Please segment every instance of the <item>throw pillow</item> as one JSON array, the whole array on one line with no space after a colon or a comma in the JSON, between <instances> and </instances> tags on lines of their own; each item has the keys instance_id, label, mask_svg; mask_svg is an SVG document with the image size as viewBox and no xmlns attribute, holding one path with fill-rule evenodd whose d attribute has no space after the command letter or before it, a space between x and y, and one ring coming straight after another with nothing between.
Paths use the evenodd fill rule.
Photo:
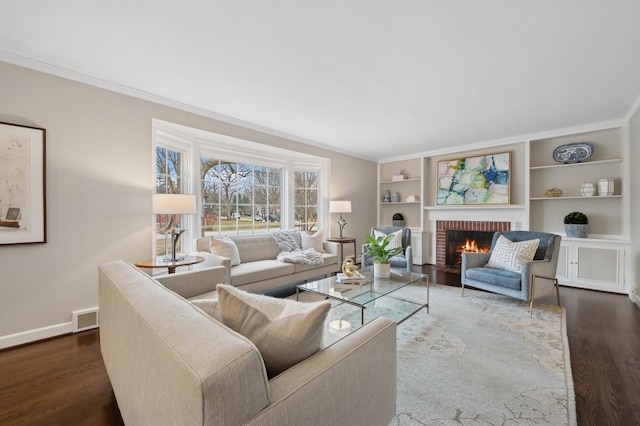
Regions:
<instances>
[{"instance_id":1,"label":"throw pillow","mask_svg":"<svg viewBox=\"0 0 640 426\"><path fill-rule=\"evenodd\" d=\"M211 252L220 256L226 257L231 259L231 266L239 265L241 262L239 252L237 247L235 243L231 239L227 238L220 239L212 237L211 240Z\"/></svg>"},{"instance_id":2,"label":"throw pillow","mask_svg":"<svg viewBox=\"0 0 640 426\"><path fill-rule=\"evenodd\" d=\"M387 247L387 249L392 249L398 247L402 247L402 230L399 230L392 233L393 237L390 241ZM376 239L381 236L385 237L383 236L389 235L374 229L374 236Z\"/></svg>"},{"instance_id":3,"label":"throw pillow","mask_svg":"<svg viewBox=\"0 0 640 426\"><path fill-rule=\"evenodd\" d=\"M299 230L281 230L279 231L272 231L271 235L273 237L281 251L292 252L301 248L301 238Z\"/></svg>"},{"instance_id":4,"label":"throw pillow","mask_svg":"<svg viewBox=\"0 0 640 426\"><path fill-rule=\"evenodd\" d=\"M253 342L262 355L269 378L273 377L317 352L322 342L324 331L324 322L331 306L328 301L305 303L287 299L278 299L273 297L245 292L230 285L217 284L221 317L224 324Z\"/></svg>"},{"instance_id":5,"label":"throw pillow","mask_svg":"<svg viewBox=\"0 0 640 426\"><path fill-rule=\"evenodd\" d=\"M301 232L302 248L303 250L312 249L316 251L321 253L325 252L323 246L323 232L320 230L312 235L305 231Z\"/></svg>"},{"instance_id":6,"label":"throw pillow","mask_svg":"<svg viewBox=\"0 0 640 426\"><path fill-rule=\"evenodd\" d=\"M203 311L208 315L214 319L221 322L221 318L218 300L212 299L197 299L189 301L194 305Z\"/></svg>"},{"instance_id":7,"label":"throw pillow","mask_svg":"<svg viewBox=\"0 0 640 426\"><path fill-rule=\"evenodd\" d=\"M513 242L502 235L500 235L493 249L487 267L500 268L515 272L521 272L523 264L533 260L540 241L539 239L529 240L517 242Z\"/></svg>"}]
</instances>

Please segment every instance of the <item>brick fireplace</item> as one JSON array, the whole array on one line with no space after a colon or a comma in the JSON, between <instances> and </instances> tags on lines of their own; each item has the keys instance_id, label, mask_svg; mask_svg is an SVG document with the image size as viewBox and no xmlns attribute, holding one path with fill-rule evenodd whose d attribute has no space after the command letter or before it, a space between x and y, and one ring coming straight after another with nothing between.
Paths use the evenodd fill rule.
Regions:
<instances>
[{"instance_id":1,"label":"brick fireplace","mask_svg":"<svg viewBox=\"0 0 640 426\"><path fill-rule=\"evenodd\" d=\"M511 222L505 221L470 221L436 220L436 266L446 266L446 240L447 230L489 231L491 232L500 231L509 231L511 227Z\"/></svg>"}]
</instances>

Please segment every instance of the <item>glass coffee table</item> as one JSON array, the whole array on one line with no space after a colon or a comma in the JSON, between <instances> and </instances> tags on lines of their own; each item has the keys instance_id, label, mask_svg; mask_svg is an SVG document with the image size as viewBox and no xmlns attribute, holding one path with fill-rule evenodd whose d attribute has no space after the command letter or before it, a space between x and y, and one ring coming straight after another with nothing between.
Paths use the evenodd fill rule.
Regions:
<instances>
[{"instance_id":1,"label":"glass coffee table","mask_svg":"<svg viewBox=\"0 0 640 426\"><path fill-rule=\"evenodd\" d=\"M392 269L390 278L374 278L372 269L366 268L360 271L367 281L358 287L342 288L336 286L336 276L304 283L296 286L296 300L298 300L300 291L311 292L336 301L330 313L331 318L330 322L332 330L343 330L352 329L351 323L354 319L353 308L345 309L345 305L360 308L360 325L378 316L384 316L393 320L399 324L423 308L429 309L429 283L428 276L418 273L408 272ZM412 291L412 298L407 297L407 288L410 286L414 287L419 286L423 291Z\"/></svg>"}]
</instances>

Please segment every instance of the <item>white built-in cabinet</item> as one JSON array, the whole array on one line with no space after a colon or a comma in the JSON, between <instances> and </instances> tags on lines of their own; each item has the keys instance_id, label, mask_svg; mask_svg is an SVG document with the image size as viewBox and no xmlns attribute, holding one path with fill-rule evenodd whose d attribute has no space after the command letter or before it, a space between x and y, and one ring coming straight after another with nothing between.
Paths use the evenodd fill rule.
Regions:
<instances>
[{"instance_id":1,"label":"white built-in cabinet","mask_svg":"<svg viewBox=\"0 0 640 426\"><path fill-rule=\"evenodd\" d=\"M393 213L402 213L405 218L405 226L412 227L412 247L414 251L414 264L435 263L435 221L440 220L506 220L512 222L512 229L518 229L556 233L563 236L561 256L558 266L558 279L565 285L622 293L630 291L624 281L628 266L624 262L630 246L629 168L628 126L623 122L612 123L573 132L548 132L542 137L506 143L502 145L459 152L428 154L401 160L383 161L379 162L378 209L378 226L391 226ZM511 151L511 200L509 205L484 206L435 206L436 165L441 159L493 153ZM553 152L559 146L575 142L588 142L595 147L593 157L581 163L561 164L554 161ZM574 210L588 215L590 228L588 238L566 238L564 228L563 217ZM614 179L614 195L585 197L581 193L582 184L589 182L597 186L597 181L602 178ZM400 193L400 202L383 202L384 190ZM546 190L556 187L562 191L561 197L545 196ZM402 181L394 180L393 176L403 171L405 177ZM418 195L419 201L407 201L408 195Z\"/></svg>"},{"instance_id":2,"label":"white built-in cabinet","mask_svg":"<svg viewBox=\"0 0 640 426\"><path fill-rule=\"evenodd\" d=\"M576 239L563 241L561 245L556 277L562 285L621 293L625 292L625 245L596 240L587 238L582 241Z\"/></svg>"},{"instance_id":3,"label":"white built-in cabinet","mask_svg":"<svg viewBox=\"0 0 640 426\"><path fill-rule=\"evenodd\" d=\"M391 226L393 215L398 212L403 215L406 227L422 229L422 223L423 162L421 158L411 159L380 164L379 169L378 226ZM399 201L389 202L384 202L384 194L386 190L391 194L398 194ZM394 176L399 176L403 176L403 180L394 180ZM415 196L414 200L407 200L411 196Z\"/></svg>"},{"instance_id":4,"label":"white built-in cabinet","mask_svg":"<svg viewBox=\"0 0 640 426\"><path fill-rule=\"evenodd\" d=\"M428 231L417 229L412 229L411 239L412 255L413 256L412 263L415 265L423 265L428 263L429 247Z\"/></svg>"},{"instance_id":5,"label":"white built-in cabinet","mask_svg":"<svg viewBox=\"0 0 640 426\"><path fill-rule=\"evenodd\" d=\"M591 289L623 293L627 292L625 284L625 255L629 245L628 237L629 231L627 161L624 156L627 151L626 130L622 125L580 133L530 140L529 193L529 229L564 234L563 216L575 210L586 214L589 220L589 233L587 238L563 238L561 254L557 275L561 284ZM559 146L574 142L588 142L594 146L594 155L586 161L578 163L560 164L553 161L553 151ZM604 178L614 179L614 194L607 196L582 196L581 187L586 183L592 183L596 188L598 180ZM545 192L553 187L563 191L560 197L545 197Z\"/></svg>"}]
</instances>

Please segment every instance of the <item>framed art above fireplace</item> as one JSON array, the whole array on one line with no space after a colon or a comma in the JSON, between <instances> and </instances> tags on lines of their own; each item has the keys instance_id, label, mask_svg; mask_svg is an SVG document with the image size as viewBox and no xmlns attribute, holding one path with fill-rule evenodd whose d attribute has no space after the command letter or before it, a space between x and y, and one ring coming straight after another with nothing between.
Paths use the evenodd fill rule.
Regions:
<instances>
[{"instance_id":1,"label":"framed art above fireplace","mask_svg":"<svg viewBox=\"0 0 640 426\"><path fill-rule=\"evenodd\" d=\"M511 152L501 152L503 153L490 154L439 161L437 165L437 174L436 205L483 205L510 204Z\"/></svg>"}]
</instances>

